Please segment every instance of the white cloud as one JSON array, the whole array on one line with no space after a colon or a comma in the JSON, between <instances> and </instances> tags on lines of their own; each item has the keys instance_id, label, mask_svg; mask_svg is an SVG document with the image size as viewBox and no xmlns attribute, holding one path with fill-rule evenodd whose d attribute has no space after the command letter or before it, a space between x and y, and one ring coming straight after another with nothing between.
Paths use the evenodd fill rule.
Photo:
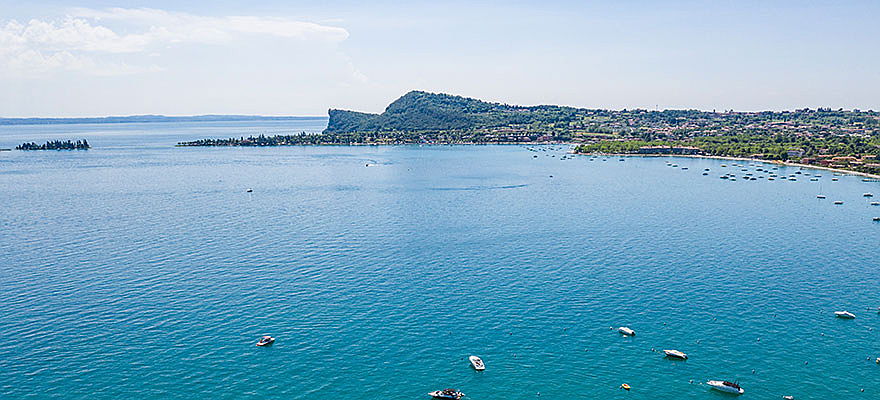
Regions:
<instances>
[{"instance_id":1,"label":"white cloud","mask_svg":"<svg viewBox=\"0 0 880 400\"><path fill-rule=\"evenodd\" d=\"M133 9L113 8L108 10L76 9L60 20L33 19L25 23L11 20L0 26L0 71L25 76L33 76L59 71L74 71L96 75L119 75L162 70L155 66L132 66L124 60L124 56L154 56L169 46L190 43L223 45L235 40L261 36L331 44L339 43L348 37L348 32L342 28L278 17L238 16L203 16L153 9Z\"/></svg>"}]
</instances>

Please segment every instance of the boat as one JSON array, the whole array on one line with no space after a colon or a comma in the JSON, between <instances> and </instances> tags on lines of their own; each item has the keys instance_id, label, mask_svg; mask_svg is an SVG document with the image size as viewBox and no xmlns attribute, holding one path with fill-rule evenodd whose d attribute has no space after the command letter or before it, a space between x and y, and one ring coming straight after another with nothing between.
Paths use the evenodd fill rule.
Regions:
<instances>
[{"instance_id":1,"label":"boat","mask_svg":"<svg viewBox=\"0 0 880 400\"><path fill-rule=\"evenodd\" d=\"M832 178L832 181L839 181L839 179L837 178Z\"/></svg>"},{"instance_id":2,"label":"boat","mask_svg":"<svg viewBox=\"0 0 880 400\"><path fill-rule=\"evenodd\" d=\"M834 201L835 206L836 205L841 205L845 203L842 201Z\"/></svg>"},{"instance_id":3,"label":"boat","mask_svg":"<svg viewBox=\"0 0 880 400\"><path fill-rule=\"evenodd\" d=\"M434 398L443 399L451 399L458 400L465 396L465 394L455 389L448 388L446 389L435 391L428 393L428 395Z\"/></svg>"},{"instance_id":4,"label":"boat","mask_svg":"<svg viewBox=\"0 0 880 400\"><path fill-rule=\"evenodd\" d=\"M724 392L737 394L740 395L744 393L744 390L738 383L726 381L710 380L706 383L713 389Z\"/></svg>"},{"instance_id":5,"label":"boat","mask_svg":"<svg viewBox=\"0 0 880 400\"><path fill-rule=\"evenodd\" d=\"M477 356L472 355L468 357L471 364L475 370L480 371L485 370L485 366L484 363L481 358Z\"/></svg>"},{"instance_id":6,"label":"boat","mask_svg":"<svg viewBox=\"0 0 880 400\"><path fill-rule=\"evenodd\" d=\"M836 311L834 313L837 318L848 319L853 319L857 317L853 314L853 313L846 311Z\"/></svg>"},{"instance_id":7,"label":"boat","mask_svg":"<svg viewBox=\"0 0 880 400\"><path fill-rule=\"evenodd\" d=\"M271 345L275 342L275 338L274 338L270 336L263 336L256 344L256 346L262 347Z\"/></svg>"},{"instance_id":8,"label":"boat","mask_svg":"<svg viewBox=\"0 0 880 400\"><path fill-rule=\"evenodd\" d=\"M880 221L880 217L874 217L872 220L876 222L879 221Z\"/></svg>"},{"instance_id":9,"label":"boat","mask_svg":"<svg viewBox=\"0 0 880 400\"><path fill-rule=\"evenodd\" d=\"M871 202L870 205L873 206L880 206L880 202Z\"/></svg>"},{"instance_id":10,"label":"boat","mask_svg":"<svg viewBox=\"0 0 880 400\"><path fill-rule=\"evenodd\" d=\"M662 350L665 354L666 357L680 359L684 360L688 359L688 358L687 354L677 350Z\"/></svg>"},{"instance_id":11,"label":"boat","mask_svg":"<svg viewBox=\"0 0 880 400\"><path fill-rule=\"evenodd\" d=\"M824 199L827 197L824 195L820 195L822 194L815 196L819 199Z\"/></svg>"},{"instance_id":12,"label":"boat","mask_svg":"<svg viewBox=\"0 0 880 400\"><path fill-rule=\"evenodd\" d=\"M620 388L628 391L632 388L631 387L629 384L625 383L621 384Z\"/></svg>"},{"instance_id":13,"label":"boat","mask_svg":"<svg viewBox=\"0 0 880 400\"><path fill-rule=\"evenodd\" d=\"M627 327L619 327L617 331L625 336L635 336L635 331Z\"/></svg>"},{"instance_id":14,"label":"boat","mask_svg":"<svg viewBox=\"0 0 880 400\"><path fill-rule=\"evenodd\" d=\"M873 197L873 194L871 193L865 193L864 192L863 197Z\"/></svg>"}]
</instances>

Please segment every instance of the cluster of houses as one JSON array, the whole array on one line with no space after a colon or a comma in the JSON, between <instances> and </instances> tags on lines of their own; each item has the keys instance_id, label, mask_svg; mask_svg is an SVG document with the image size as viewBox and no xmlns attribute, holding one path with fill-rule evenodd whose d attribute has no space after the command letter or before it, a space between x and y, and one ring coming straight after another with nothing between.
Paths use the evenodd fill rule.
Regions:
<instances>
[{"instance_id":1,"label":"cluster of houses","mask_svg":"<svg viewBox=\"0 0 880 400\"><path fill-rule=\"evenodd\" d=\"M861 169L880 170L880 156L876 155L862 155L861 157L849 156L841 156L826 154L821 154L814 157L804 158L799 161L804 164L811 164L824 166L834 168L857 169Z\"/></svg>"}]
</instances>

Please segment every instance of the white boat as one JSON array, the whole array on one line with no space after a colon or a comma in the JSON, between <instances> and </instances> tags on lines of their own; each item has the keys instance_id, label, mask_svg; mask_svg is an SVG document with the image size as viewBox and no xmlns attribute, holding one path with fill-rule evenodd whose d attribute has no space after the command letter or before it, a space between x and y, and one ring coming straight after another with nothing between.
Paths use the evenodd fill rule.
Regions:
<instances>
[{"instance_id":1,"label":"white boat","mask_svg":"<svg viewBox=\"0 0 880 400\"><path fill-rule=\"evenodd\" d=\"M687 354L677 350L662 350L665 354L666 357L680 359L684 360L688 359L688 358Z\"/></svg>"},{"instance_id":2,"label":"white boat","mask_svg":"<svg viewBox=\"0 0 880 400\"><path fill-rule=\"evenodd\" d=\"M465 396L465 394L455 389L444 389L428 393L428 395L434 398L443 399L451 399L458 400Z\"/></svg>"},{"instance_id":3,"label":"white boat","mask_svg":"<svg viewBox=\"0 0 880 400\"><path fill-rule=\"evenodd\" d=\"M842 201L834 201L835 206L836 205L841 205L845 203Z\"/></svg>"},{"instance_id":4,"label":"white boat","mask_svg":"<svg viewBox=\"0 0 880 400\"><path fill-rule=\"evenodd\" d=\"M469 356L469 360L474 369L481 371L485 369L485 366L483 362L480 357L472 355L473 356Z\"/></svg>"},{"instance_id":5,"label":"white boat","mask_svg":"<svg viewBox=\"0 0 880 400\"><path fill-rule=\"evenodd\" d=\"M275 340L276 339L270 336L263 336L255 345L261 347L268 346L274 343Z\"/></svg>"},{"instance_id":6,"label":"white boat","mask_svg":"<svg viewBox=\"0 0 880 400\"><path fill-rule=\"evenodd\" d=\"M880 206L880 202L871 202L870 205L873 206Z\"/></svg>"},{"instance_id":7,"label":"white boat","mask_svg":"<svg viewBox=\"0 0 880 400\"><path fill-rule=\"evenodd\" d=\"M863 197L873 197L873 194L871 193L865 193L864 192Z\"/></svg>"},{"instance_id":8,"label":"white boat","mask_svg":"<svg viewBox=\"0 0 880 400\"><path fill-rule=\"evenodd\" d=\"M706 383L714 389L723 392L736 394L740 395L744 393L744 389L734 382L714 380L710 380Z\"/></svg>"},{"instance_id":9,"label":"white boat","mask_svg":"<svg viewBox=\"0 0 880 400\"><path fill-rule=\"evenodd\" d=\"M819 199L824 199L827 197L824 195L820 195L822 194L815 196Z\"/></svg>"},{"instance_id":10,"label":"white boat","mask_svg":"<svg viewBox=\"0 0 880 400\"><path fill-rule=\"evenodd\" d=\"M635 331L627 327L619 327L618 330L619 333L624 335L627 336L635 336Z\"/></svg>"},{"instance_id":11,"label":"white boat","mask_svg":"<svg viewBox=\"0 0 880 400\"><path fill-rule=\"evenodd\" d=\"M853 319L857 317L853 313L846 311L836 311L834 313L837 318L849 319Z\"/></svg>"}]
</instances>

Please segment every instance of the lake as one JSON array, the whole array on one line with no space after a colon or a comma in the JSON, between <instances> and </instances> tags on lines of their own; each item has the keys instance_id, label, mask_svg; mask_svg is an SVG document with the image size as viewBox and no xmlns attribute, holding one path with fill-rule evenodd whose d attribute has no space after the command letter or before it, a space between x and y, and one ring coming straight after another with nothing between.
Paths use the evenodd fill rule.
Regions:
<instances>
[{"instance_id":1,"label":"lake","mask_svg":"<svg viewBox=\"0 0 880 400\"><path fill-rule=\"evenodd\" d=\"M880 212L862 193L880 194L880 184L810 169L822 179L734 181L719 179L726 172L767 176L755 170L772 166L710 159L566 156L567 146L344 146L248 148L173 147L179 141L203 138L321 131L327 120L14 126L0 127L0 149L29 141L87 138L94 148L87 151L0 152L0 399L195 399L426 399L429 391L455 386L474 399L724 399L703 383L710 379L739 380L747 398L871 399L880 395L880 314L880 223L872 221ZM663 359L661 349L678 349L690 355L686 362ZM466 360L471 353L483 357L487 370L476 373ZM259 348L253 344L265 333L278 339L272 347ZM856 313L854 321L834 318L838 309ZM624 338L615 328L629 325L638 335ZM779 166L779 175L793 174L799 169Z\"/></svg>"}]
</instances>

